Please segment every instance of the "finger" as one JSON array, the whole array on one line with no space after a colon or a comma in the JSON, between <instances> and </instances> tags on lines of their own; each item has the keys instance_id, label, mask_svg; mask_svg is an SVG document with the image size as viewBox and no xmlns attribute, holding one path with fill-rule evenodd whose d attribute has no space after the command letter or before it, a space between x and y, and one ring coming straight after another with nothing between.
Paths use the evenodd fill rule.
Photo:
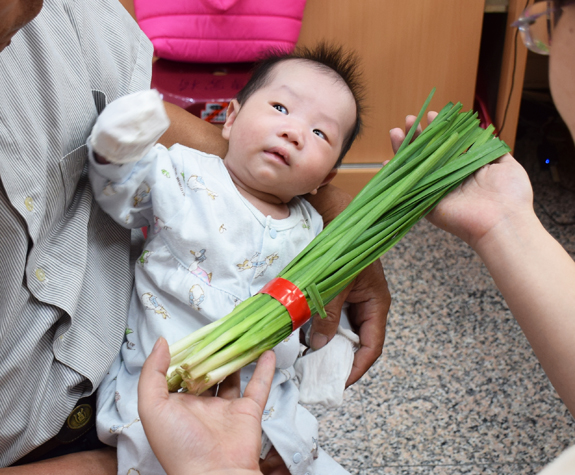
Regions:
<instances>
[{"instance_id":1,"label":"finger","mask_svg":"<svg viewBox=\"0 0 575 475\"><path fill-rule=\"evenodd\" d=\"M512 153L507 153L501 157L497 159L493 162L491 163L517 163L516 159L510 154Z\"/></svg>"},{"instance_id":2,"label":"finger","mask_svg":"<svg viewBox=\"0 0 575 475\"><path fill-rule=\"evenodd\" d=\"M359 326L358 334L360 339L361 345L360 349L355 353L351 372L346 383L346 387L356 382L372 365L380 356L384 345L387 316L386 306L380 302L368 301L351 308L350 318L355 324Z\"/></svg>"},{"instance_id":3,"label":"finger","mask_svg":"<svg viewBox=\"0 0 575 475\"><path fill-rule=\"evenodd\" d=\"M354 383L361 378L379 357L382 353L383 346L385 338L385 321L383 325L374 319L366 322L362 326L359 333L361 345L360 349L354 354L354 359L351 372L346 383L346 387Z\"/></svg>"},{"instance_id":4,"label":"finger","mask_svg":"<svg viewBox=\"0 0 575 475\"><path fill-rule=\"evenodd\" d=\"M417 116L413 115L409 115L407 116L406 117L405 134L406 136L415 123L417 119ZM419 123L413 138L416 138L422 131L421 125Z\"/></svg>"},{"instance_id":5,"label":"finger","mask_svg":"<svg viewBox=\"0 0 575 475\"><path fill-rule=\"evenodd\" d=\"M369 369L381 355L383 346L378 345L377 347L363 346L363 342L360 348L354 355L354 359L351 371L345 385L346 388L358 381Z\"/></svg>"},{"instance_id":6,"label":"finger","mask_svg":"<svg viewBox=\"0 0 575 475\"><path fill-rule=\"evenodd\" d=\"M327 305L325 307L327 317L322 318L317 314L312 317L312 324L310 332L310 345L313 350L317 350L325 346L333 337L337 332L341 315L342 307L349 292L352 287L350 285Z\"/></svg>"},{"instance_id":7,"label":"finger","mask_svg":"<svg viewBox=\"0 0 575 475\"><path fill-rule=\"evenodd\" d=\"M226 377L224 381L219 385L218 396L224 399L234 399L240 397L240 371L236 371L236 372Z\"/></svg>"},{"instance_id":8,"label":"finger","mask_svg":"<svg viewBox=\"0 0 575 475\"><path fill-rule=\"evenodd\" d=\"M401 130L400 128L395 128L390 130L390 137L392 145L393 152L396 153L404 141L406 136L415 123L417 118L416 116L412 115L407 115L405 125L405 130ZM421 124L418 124L416 131L412 139L414 139L421 134L422 130Z\"/></svg>"},{"instance_id":9,"label":"finger","mask_svg":"<svg viewBox=\"0 0 575 475\"><path fill-rule=\"evenodd\" d=\"M263 413L269 394L275 370L275 353L272 351L265 351L259 358L253 375L244 392L244 398L248 398L251 399L257 403Z\"/></svg>"},{"instance_id":10,"label":"finger","mask_svg":"<svg viewBox=\"0 0 575 475\"><path fill-rule=\"evenodd\" d=\"M384 344L387 316L391 303L391 297L380 260L377 260L358 275L355 287L348 297L348 301L354 304L350 306L349 317L350 322L360 337L361 348L354 356L354 363L347 384L352 384L360 378L380 355Z\"/></svg>"},{"instance_id":11,"label":"finger","mask_svg":"<svg viewBox=\"0 0 575 475\"><path fill-rule=\"evenodd\" d=\"M403 142L405 138L405 134L403 130L400 128L395 128L390 130L390 138L393 151L394 155L397 151Z\"/></svg>"},{"instance_id":12,"label":"finger","mask_svg":"<svg viewBox=\"0 0 575 475\"><path fill-rule=\"evenodd\" d=\"M140 407L144 406L151 405L160 400L168 398L168 391L166 378L166 374L169 367L170 359L169 348L167 342L164 338L159 337L151 353L146 360L142 368L138 386L138 398Z\"/></svg>"},{"instance_id":13,"label":"finger","mask_svg":"<svg viewBox=\"0 0 575 475\"><path fill-rule=\"evenodd\" d=\"M432 124L430 123L436 118L438 114L439 113L435 111L431 111L427 113L427 118L428 124Z\"/></svg>"}]
</instances>

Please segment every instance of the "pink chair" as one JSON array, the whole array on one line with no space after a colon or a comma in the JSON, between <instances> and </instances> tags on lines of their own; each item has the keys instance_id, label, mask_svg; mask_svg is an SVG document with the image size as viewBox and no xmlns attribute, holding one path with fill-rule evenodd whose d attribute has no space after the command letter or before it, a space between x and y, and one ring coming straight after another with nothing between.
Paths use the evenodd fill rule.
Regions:
<instances>
[{"instance_id":1,"label":"pink chair","mask_svg":"<svg viewBox=\"0 0 575 475\"><path fill-rule=\"evenodd\" d=\"M306 0L135 0L134 4L135 12L139 25L153 43L156 56L170 60L201 63L249 62L257 60L261 53L272 47L287 51L292 51L298 39Z\"/></svg>"},{"instance_id":2,"label":"pink chair","mask_svg":"<svg viewBox=\"0 0 575 475\"><path fill-rule=\"evenodd\" d=\"M134 9L138 23L154 45L155 56L161 58L153 64L152 85L164 95L164 99L188 110L199 117L214 123L224 123L227 104L247 82L252 64L271 48L289 52L293 51L299 35L306 0L134 0Z\"/></svg>"}]
</instances>

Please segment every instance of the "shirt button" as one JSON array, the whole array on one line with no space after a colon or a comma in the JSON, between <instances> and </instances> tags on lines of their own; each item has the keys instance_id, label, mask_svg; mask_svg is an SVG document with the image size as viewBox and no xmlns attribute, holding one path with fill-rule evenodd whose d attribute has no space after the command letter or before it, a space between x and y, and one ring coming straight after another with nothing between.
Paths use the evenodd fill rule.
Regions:
<instances>
[{"instance_id":1,"label":"shirt button","mask_svg":"<svg viewBox=\"0 0 575 475\"><path fill-rule=\"evenodd\" d=\"M33 199L29 196L25 198L24 203L28 211L31 212L33 211Z\"/></svg>"},{"instance_id":2,"label":"shirt button","mask_svg":"<svg viewBox=\"0 0 575 475\"><path fill-rule=\"evenodd\" d=\"M35 274L37 278L40 282L44 282L46 279L46 275L43 269L39 268L37 270L36 268Z\"/></svg>"},{"instance_id":3,"label":"shirt button","mask_svg":"<svg viewBox=\"0 0 575 475\"><path fill-rule=\"evenodd\" d=\"M293 460L295 464L300 463L302 459L302 455L300 453L296 453L295 455L294 453Z\"/></svg>"},{"instance_id":4,"label":"shirt button","mask_svg":"<svg viewBox=\"0 0 575 475\"><path fill-rule=\"evenodd\" d=\"M271 228L270 227L269 234L272 239L275 239L277 236L277 231L275 229Z\"/></svg>"}]
</instances>

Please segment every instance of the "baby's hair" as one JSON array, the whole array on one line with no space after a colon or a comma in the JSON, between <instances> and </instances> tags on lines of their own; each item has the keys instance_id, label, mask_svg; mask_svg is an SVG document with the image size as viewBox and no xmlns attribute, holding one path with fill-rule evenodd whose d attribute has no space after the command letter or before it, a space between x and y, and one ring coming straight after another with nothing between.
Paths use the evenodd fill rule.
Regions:
<instances>
[{"instance_id":1,"label":"baby's hair","mask_svg":"<svg viewBox=\"0 0 575 475\"><path fill-rule=\"evenodd\" d=\"M265 57L257 63L248 82L238 94L236 98L241 105L253 94L258 90L267 85L271 78L271 74L277 64L289 60L299 60L308 61L316 65L325 72L332 73L336 77L344 82L352 93L356 107L356 120L352 129L343 140L342 149L337 161L336 167L340 165L344 157L361 131L363 124L362 118L364 95L364 88L361 82L361 73L358 66L359 62L355 53L345 50L340 46L333 45L322 42L313 48L301 47L296 48L294 52L288 53L273 50L267 53Z\"/></svg>"}]
</instances>

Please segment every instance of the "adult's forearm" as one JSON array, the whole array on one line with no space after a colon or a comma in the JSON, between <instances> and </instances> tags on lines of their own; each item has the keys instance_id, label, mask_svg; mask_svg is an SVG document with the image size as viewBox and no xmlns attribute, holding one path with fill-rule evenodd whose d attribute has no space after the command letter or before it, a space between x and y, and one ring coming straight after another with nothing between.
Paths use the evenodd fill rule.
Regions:
<instances>
[{"instance_id":1,"label":"adult's forearm","mask_svg":"<svg viewBox=\"0 0 575 475\"><path fill-rule=\"evenodd\" d=\"M484 262L512 312L529 341L544 370L573 416L575 416L575 344L573 339L575 335L575 262L556 240L547 232L534 214L524 214L497 226L477 244L476 250Z\"/></svg>"},{"instance_id":2,"label":"adult's forearm","mask_svg":"<svg viewBox=\"0 0 575 475\"><path fill-rule=\"evenodd\" d=\"M0 469L0 475L116 475L117 469L116 450L111 448L105 448L96 450L71 454L41 461L30 464Z\"/></svg>"},{"instance_id":3,"label":"adult's forearm","mask_svg":"<svg viewBox=\"0 0 575 475\"><path fill-rule=\"evenodd\" d=\"M158 142L167 147L169 147L176 143L208 153L223 157L227 154L228 142L221 136L221 130L216 126L197 117L183 109L171 103L164 102L166 111L171 123L168 129L160 138Z\"/></svg>"}]
</instances>

